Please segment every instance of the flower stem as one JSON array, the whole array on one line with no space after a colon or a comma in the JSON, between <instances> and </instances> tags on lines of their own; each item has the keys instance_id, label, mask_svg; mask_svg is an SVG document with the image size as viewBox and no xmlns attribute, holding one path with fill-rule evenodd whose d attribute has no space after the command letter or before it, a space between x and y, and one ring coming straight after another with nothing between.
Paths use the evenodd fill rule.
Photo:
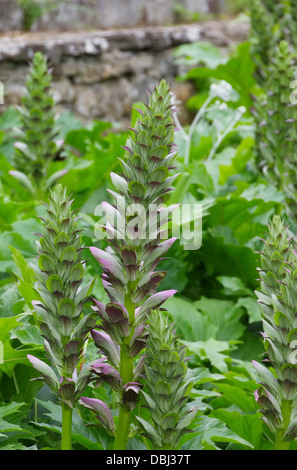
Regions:
<instances>
[{"instance_id":1,"label":"flower stem","mask_svg":"<svg viewBox=\"0 0 297 470\"><path fill-rule=\"evenodd\" d=\"M169 445L164 445L162 448L162 450L172 450L171 446Z\"/></svg>"},{"instance_id":2,"label":"flower stem","mask_svg":"<svg viewBox=\"0 0 297 470\"><path fill-rule=\"evenodd\" d=\"M71 450L72 444L71 445L72 425L72 409L64 403L62 406L62 429L61 446L61 450Z\"/></svg>"},{"instance_id":3,"label":"flower stem","mask_svg":"<svg viewBox=\"0 0 297 470\"><path fill-rule=\"evenodd\" d=\"M131 411L124 405L120 403L119 419L117 428L117 432L114 443L114 450L126 450L130 430L131 416ZM122 381L123 385L129 382L133 381L133 358L129 354L129 350L128 346L134 331L133 327L129 337L129 338L124 339L121 346L120 355L120 374ZM125 306L129 314L129 320L131 325L133 325L135 316L135 306L131 300L130 294L126 296L125 302Z\"/></svg>"},{"instance_id":4,"label":"flower stem","mask_svg":"<svg viewBox=\"0 0 297 470\"><path fill-rule=\"evenodd\" d=\"M288 426L289 426L292 408L291 406L291 402L287 400L283 400L282 407L281 405L284 428L279 430L276 435L274 450L289 450L290 446L290 442L288 441L283 440L283 436Z\"/></svg>"},{"instance_id":5,"label":"flower stem","mask_svg":"<svg viewBox=\"0 0 297 470\"><path fill-rule=\"evenodd\" d=\"M240 119L242 115L242 111L237 110L237 112L235 116L231 121L224 131L219 135L214 145L211 150L207 159L207 162L211 160L213 157L216 151L224 139L232 130Z\"/></svg>"},{"instance_id":6,"label":"flower stem","mask_svg":"<svg viewBox=\"0 0 297 470\"><path fill-rule=\"evenodd\" d=\"M277 437L275 442L274 449L275 450L289 450L290 448L290 442L283 441L282 438L278 439Z\"/></svg>"},{"instance_id":7,"label":"flower stem","mask_svg":"<svg viewBox=\"0 0 297 470\"><path fill-rule=\"evenodd\" d=\"M114 450L126 450L128 439L130 429L131 417L131 411L122 406L120 408L119 414L119 418L117 432L114 443Z\"/></svg>"},{"instance_id":8,"label":"flower stem","mask_svg":"<svg viewBox=\"0 0 297 470\"><path fill-rule=\"evenodd\" d=\"M188 136L187 136L185 152L184 159L184 163L186 166L189 162L190 158L190 150L193 134L198 123L203 114L210 103L214 97L214 95L210 94L196 115L189 129Z\"/></svg>"},{"instance_id":9,"label":"flower stem","mask_svg":"<svg viewBox=\"0 0 297 470\"><path fill-rule=\"evenodd\" d=\"M122 403L120 406L118 426L117 427L117 432L114 443L114 450L126 450L130 428L131 416L131 411L125 406ZM133 380L133 360L128 353L127 344L123 343L121 347L120 360L120 374L124 385L128 382Z\"/></svg>"}]
</instances>

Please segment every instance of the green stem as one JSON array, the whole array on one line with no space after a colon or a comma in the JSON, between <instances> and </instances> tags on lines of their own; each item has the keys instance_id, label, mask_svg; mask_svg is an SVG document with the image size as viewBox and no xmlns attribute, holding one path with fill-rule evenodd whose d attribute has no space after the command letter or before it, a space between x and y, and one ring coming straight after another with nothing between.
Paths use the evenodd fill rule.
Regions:
<instances>
[{"instance_id":1,"label":"green stem","mask_svg":"<svg viewBox=\"0 0 297 470\"><path fill-rule=\"evenodd\" d=\"M71 450L72 444L71 445L72 425L72 409L65 404L63 404L62 407L62 429L61 446L61 450Z\"/></svg>"},{"instance_id":2,"label":"green stem","mask_svg":"<svg viewBox=\"0 0 297 470\"><path fill-rule=\"evenodd\" d=\"M198 123L201 117L205 111L207 107L214 97L214 95L210 94L196 115L189 129L187 138L186 143L184 159L184 163L186 166L189 162L190 158L190 150L193 134Z\"/></svg>"},{"instance_id":3,"label":"green stem","mask_svg":"<svg viewBox=\"0 0 297 470\"><path fill-rule=\"evenodd\" d=\"M289 450L290 448L290 442L283 441L282 438L278 439L277 437L275 442L274 449L275 450Z\"/></svg>"},{"instance_id":4,"label":"green stem","mask_svg":"<svg viewBox=\"0 0 297 470\"><path fill-rule=\"evenodd\" d=\"M232 130L240 119L242 115L242 111L237 110L236 115L235 113L235 118L231 120L231 121L224 131L219 135L215 143L212 148L206 161L208 162L211 161L216 151L224 139Z\"/></svg>"},{"instance_id":5,"label":"green stem","mask_svg":"<svg viewBox=\"0 0 297 470\"><path fill-rule=\"evenodd\" d=\"M118 425L117 432L114 443L114 450L126 450L130 428L131 418L131 411L122 406L120 407L119 416L119 420Z\"/></svg>"},{"instance_id":6,"label":"green stem","mask_svg":"<svg viewBox=\"0 0 297 470\"><path fill-rule=\"evenodd\" d=\"M114 443L114 450L126 450L130 430L131 418L131 411L125 405L121 404L119 412L119 418L116 435ZM128 346L130 342L134 331L133 327L130 335L127 339L122 342L120 353L120 374L122 381L123 385L129 382L133 382L133 359L129 355L129 350ZM135 306L131 300L130 295L127 295L125 301L125 306L129 314L129 320L131 325L133 325L135 316Z\"/></svg>"},{"instance_id":7,"label":"green stem","mask_svg":"<svg viewBox=\"0 0 297 470\"><path fill-rule=\"evenodd\" d=\"M117 432L114 443L114 450L126 450L130 428L131 418L131 411L123 405L120 405L119 418ZM127 345L124 341L121 347L120 358L120 374L124 385L125 383L133 381L133 358L129 357Z\"/></svg>"},{"instance_id":8,"label":"green stem","mask_svg":"<svg viewBox=\"0 0 297 470\"><path fill-rule=\"evenodd\" d=\"M290 446L290 442L283 440L283 438L284 434L290 423L291 413L292 409L292 405L290 401L286 400L283 400L281 408L282 412L283 422L283 428L281 429L277 432L274 446L274 450L289 450Z\"/></svg>"},{"instance_id":9,"label":"green stem","mask_svg":"<svg viewBox=\"0 0 297 470\"><path fill-rule=\"evenodd\" d=\"M172 450L171 446L169 445L164 445L162 448L162 450Z\"/></svg>"}]
</instances>

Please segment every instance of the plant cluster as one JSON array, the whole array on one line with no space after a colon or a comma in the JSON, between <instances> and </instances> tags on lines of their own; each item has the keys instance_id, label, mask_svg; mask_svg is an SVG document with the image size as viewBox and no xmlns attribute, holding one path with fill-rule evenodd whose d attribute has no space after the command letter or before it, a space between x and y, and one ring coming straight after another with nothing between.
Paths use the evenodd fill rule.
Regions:
<instances>
[{"instance_id":1,"label":"plant cluster","mask_svg":"<svg viewBox=\"0 0 297 470\"><path fill-rule=\"evenodd\" d=\"M163 79L150 94L148 104L139 103L132 112L130 129L122 132L107 122L95 121L85 127L68 112L57 118L50 89L51 72L41 54L33 58L27 92L21 109L11 108L0 116L1 203L0 312L0 449L93 449L205 450L296 449L295 311L296 241L291 231L295 225L295 176L295 107L288 106L287 81L294 77L295 59L289 32L274 21L287 21L287 12L270 10L276 3L263 2L264 13L273 21L274 44L266 34L267 48L261 52L261 41L243 42L227 58L214 46L203 42L181 46L174 52L175 60L190 68L181 79L193 81L198 91L189 101L189 109L196 114L190 126L181 127L174 97ZM201 231L202 243L199 249L190 250L173 233L176 228ZM182 204L193 205L199 209L179 221L170 215ZM266 75L261 74L261 53L267 52L272 47ZM47 144L38 147L30 128ZM51 143L63 140L63 154ZM265 31L255 25L253 36ZM20 129L17 147L14 128ZM64 177L55 186L57 174Z\"/></svg>"},{"instance_id":2,"label":"plant cluster","mask_svg":"<svg viewBox=\"0 0 297 470\"><path fill-rule=\"evenodd\" d=\"M90 251L103 269L102 279L108 301L106 305L90 297L95 280L83 283L86 268L85 251L76 213L72 208L72 201L61 184L55 186L49 193L44 216L40 216L43 226L42 233L38 233L38 268L32 263L31 296L23 296L34 310L35 325L40 329L43 338L46 362L31 354L26 356L39 374L37 380L47 385L56 396L62 408L61 450L71 449L71 441L73 412L78 403L95 412L99 423L111 435L115 436L114 449L126 449L131 432L132 412L139 400L144 364L149 368L151 358L142 354L150 333L147 323L151 310L157 308L176 292L175 290L157 291L157 287L167 272L155 270L158 263L174 242L174 238L166 240L166 233L159 224L157 214L167 212L164 205L177 174L171 175L175 156L173 140L174 132L173 112L169 85L163 80L155 89L126 143L121 175L111 172L111 179L117 192L110 191L118 206L106 202L102 203L107 217L105 229L109 246L106 250L91 246ZM14 145L24 153L18 154L16 161L20 168L24 161L32 171L30 177L38 184L48 160L53 156L51 143L56 134L53 117L54 103L48 94L51 80L44 57L36 53L32 66L27 95L21 115L27 131L23 133L27 138L26 146ZM119 406L119 417L116 425L107 403L97 398L82 396L84 391L91 384L96 387L110 385L116 394L112 407ZM89 332L98 350L98 359L88 362L85 357ZM157 228L152 235L145 220L149 218L152 204L156 206L154 213ZM172 449L178 443L183 430L178 427L172 431ZM24 293L26 279L20 276L19 291ZM166 342L168 334L160 331L160 342ZM143 210L142 219L136 216L141 201ZM134 207L135 214L126 212L125 205ZM182 361L183 370L182 381L188 367ZM28 176L19 177L19 171L11 174L21 180ZM20 259L14 249L14 258L17 265ZM173 343L171 347L173 356L178 354ZM175 415L179 417L182 413L176 408ZM166 439L160 446L168 446ZM161 390L156 397L162 396ZM32 114L35 126L32 126Z\"/></svg>"},{"instance_id":3,"label":"plant cluster","mask_svg":"<svg viewBox=\"0 0 297 470\"><path fill-rule=\"evenodd\" d=\"M265 2L261 0L253 0L250 6L252 30L251 34L252 54L257 65L256 78L263 91L254 100L254 110L256 130L256 149L259 165L265 175L275 182L276 186L286 193L289 207L294 213L295 185L295 172L294 167L296 158L295 151L296 127L296 116L295 107L291 100L292 88L296 79L296 55L295 51L296 39L296 32L292 28L295 4L294 2Z\"/></svg>"}]
</instances>

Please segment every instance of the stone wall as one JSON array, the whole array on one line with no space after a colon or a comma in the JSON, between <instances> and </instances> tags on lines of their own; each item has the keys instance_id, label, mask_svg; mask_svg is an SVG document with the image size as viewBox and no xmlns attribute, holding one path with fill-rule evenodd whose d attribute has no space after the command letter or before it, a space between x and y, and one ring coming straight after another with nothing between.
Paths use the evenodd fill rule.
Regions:
<instances>
[{"instance_id":1,"label":"stone wall","mask_svg":"<svg viewBox=\"0 0 297 470\"><path fill-rule=\"evenodd\" d=\"M18 34L13 32L0 36L0 80L4 83L5 96L3 109L12 104L19 104L28 70L28 63L36 50L46 54L53 69L55 97L61 111L68 110L72 111L84 121L92 119L114 120L124 123L129 121L132 103L146 100L145 90L152 90L157 81L164 77L168 80L178 99L183 103L192 95L193 89L191 84L178 82L174 78L182 71L174 62L172 52L176 46L200 40L209 41L226 51L230 46L246 39L249 25L245 23L209 21L190 25L182 25L166 27L150 27L88 32L67 32L56 34L52 32ZM187 119L186 115L180 119Z\"/></svg>"},{"instance_id":2,"label":"stone wall","mask_svg":"<svg viewBox=\"0 0 297 470\"><path fill-rule=\"evenodd\" d=\"M199 12L204 14L223 11L224 7L224 0L62 0L28 0L28 9L21 8L17 0L0 0L0 31L23 30L26 22L26 17L33 17L31 30L69 30L91 28L102 29L132 27L139 25L172 25L178 17L175 5L180 5L187 12ZM35 21L33 15L34 11L38 12L38 6L40 14L36 13Z\"/></svg>"}]
</instances>

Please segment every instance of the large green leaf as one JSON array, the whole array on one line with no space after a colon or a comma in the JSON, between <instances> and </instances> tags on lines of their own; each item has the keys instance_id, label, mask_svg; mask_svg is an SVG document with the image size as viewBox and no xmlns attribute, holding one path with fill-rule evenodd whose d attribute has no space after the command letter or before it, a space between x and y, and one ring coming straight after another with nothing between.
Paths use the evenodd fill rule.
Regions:
<instances>
[{"instance_id":1,"label":"large green leaf","mask_svg":"<svg viewBox=\"0 0 297 470\"><path fill-rule=\"evenodd\" d=\"M113 440L107 436L104 430L98 426L85 426L80 415L76 410L73 411L72 432L72 440L89 450L99 450L106 449ZM62 420L62 412L61 407L55 403L37 399L37 401L40 406L45 409L44 414L45 417L49 418L49 422L38 422L38 426L42 427L43 429L47 429L56 433L61 434L62 430L61 424Z\"/></svg>"},{"instance_id":2,"label":"large green leaf","mask_svg":"<svg viewBox=\"0 0 297 470\"><path fill-rule=\"evenodd\" d=\"M36 238L33 234L40 231L40 224L37 219L29 219L25 220L21 220L11 223L11 229L0 234L1 253L0 254L0 271L13 270L15 266L9 246L13 247L20 252L22 256L28 260L32 260L33 261L36 255L36 251L35 242Z\"/></svg>"},{"instance_id":3,"label":"large green leaf","mask_svg":"<svg viewBox=\"0 0 297 470\"><path fill-rule=\"evenodd\" d=\"M228 342L224 341L218 341L212 338L205 341L195 341L197 342L182 341L189 349L191 351L199 357L201 361L209 361L215 368L224 373L228 371L228 366L226 360L230 360L228 354L232 348L232 347Z\"/></svg>"},{"instance_id":4,"label":"large green leaf","mask_svg":"<svg viewBox=\"0 0 297 470\"><path fill-rule=\"evenodd\" d=\"M193 303L183 298L173 297L164 304L174 320L177 321L177 327L183 339L190 341L206 341L210 339L214 339L222 341L238 340L243 334L245 327L241 322L241 318L245 312L239 305L232 301L217 299L210 299L203 297L200 300Z\"/></svg>"},{"instance_id":5,"label":"large green leaf","mask_svg":"<svg viewBox=\"0 0 297 470\"><path fill-rule=\"evenodd\" d=\"M229 411L225 409L219 409L212 411L210 416L219 420L224 423L235 433L253 446L255 450L261 450L262 446L263 434L263 422L260 413L250 414L242 414L237 411Z\"/></svg>"},{"instance_id":6,"label":"large green leaf","mask_svg":"<svg viewBox=\"0 0 297 470\"><path fill-rule=\"evenodd\" d=\"M233 409L235 406L239 412L253 413L259 409L254 397L254 393L249 390L244 390L245 382L240 383L239 381L237 385L233 383L231 384L222 382L216 384L216 388L220 393L222 400L227 403L227 407L232 405ZM255 383L253 392L257 388ZM214 402L214 406L217 407L217 402Z\"/></svg>"},{"instance_id":7,"label":"large green leaf","mask_svg":"<svg viewBox=\"0 0 297 470\"><path fill-rule=\"evenodd\" d=\"M209 269L212 269L215 277L222 275L241 278L247 287L256 287L256 280L258 276L256 268L257 266L258 255L249 247L235 244L236 240L230 240L229 235L232 237L232 231L230 227L228 230L221 230L221 226L215 226L212 232L213 236L204 235L201 249L199 251L199 257Z\"/></svg>"},{"instance_id":8,"label":"large green leaf","mask_svg":"<svg viewBox=\"0 0 297 470\"><path fill-rule=\"evenodd\" d=\"M43 348L40 346L35 347L26 349L21 348L16 350L11 343L10 335L13 329L20 325L19 321L23 318L23 314L11 317L5 318L0 318L0 370L4 371L8 376L11 376L14 368L18 363L29 365L29 362L27 358L27 354L39 354Z\"/></svg>"},{"instance_id":9,"label":"large green leaf","mask_svg":"<svg viewBox=\"0 0 297 470\"><path fill-rule=\"evenodd\" d=\"M220 64L214 69L207 67L200 67L194 68L187 73L186 78L189 79L201 79L210 78L220 80L224 80L229 83L238 92L240 99L240 103L249 109L253 104L251 96L251 93L255 91L256 86L255 79L253 75L255 69L255 65L250 53L250 42L244 42L239 45L226 63Z\"/></svg>"},{"instance_id":10,"label":"large green leaf","mask_svg":"<svg viewBox=\"0 0 297 470\"><path fill-rule=\"evenodd\" d=\"M163 304L172 316L173 320L177 322L177 328L183 339L188 341L205 340L215 335L216 329L215 325L210 320L204 319L202 315L190 301L176 297L172 297Z\"/></svg>"},{"instance_id":11,"label":"large green leaf","mask_svg":"<svg viewBox=\"0 0 297 470\"><path fill-rule=\"evenodd\" d=\"M245 311L232 301L216 299L210 299L203 297L194 303L196 308L203 313L204 317L208 317L216 327L216 332L213 337L218 340L223 341L237 340L241 337L245 328L243 324L240 321Z\"/></svg>"},{"instance_id":12,"label":"large green leaf","mask_svg":"<svg viewBox=\"0 0 297 470\"><path fill-rule=\"evenodd\" d=\"M226 58L219 49L209 42L199 41L189 44L181 45L175 49L173 55L177 64L184 64L188 66L192 66L202 64L202 63L208 67L214 69L220 64L225 63L227 59Z\"/></svg>"},{"instance_id":13,"label":"large green leaf","mask_svg":"<svg viewBox=\"0 0 297 470\"><path fill-rule=\"evenodd\" d=\"M198 426L193 431L198 434L182 446L182 450L218 450L223 447L218 447L217 443L218 444L229 443L233 443L252 448L251 444L228 428L225 423L217 419L206 416L201 416L198 422Z\"/></svg>"}]
</instances>

